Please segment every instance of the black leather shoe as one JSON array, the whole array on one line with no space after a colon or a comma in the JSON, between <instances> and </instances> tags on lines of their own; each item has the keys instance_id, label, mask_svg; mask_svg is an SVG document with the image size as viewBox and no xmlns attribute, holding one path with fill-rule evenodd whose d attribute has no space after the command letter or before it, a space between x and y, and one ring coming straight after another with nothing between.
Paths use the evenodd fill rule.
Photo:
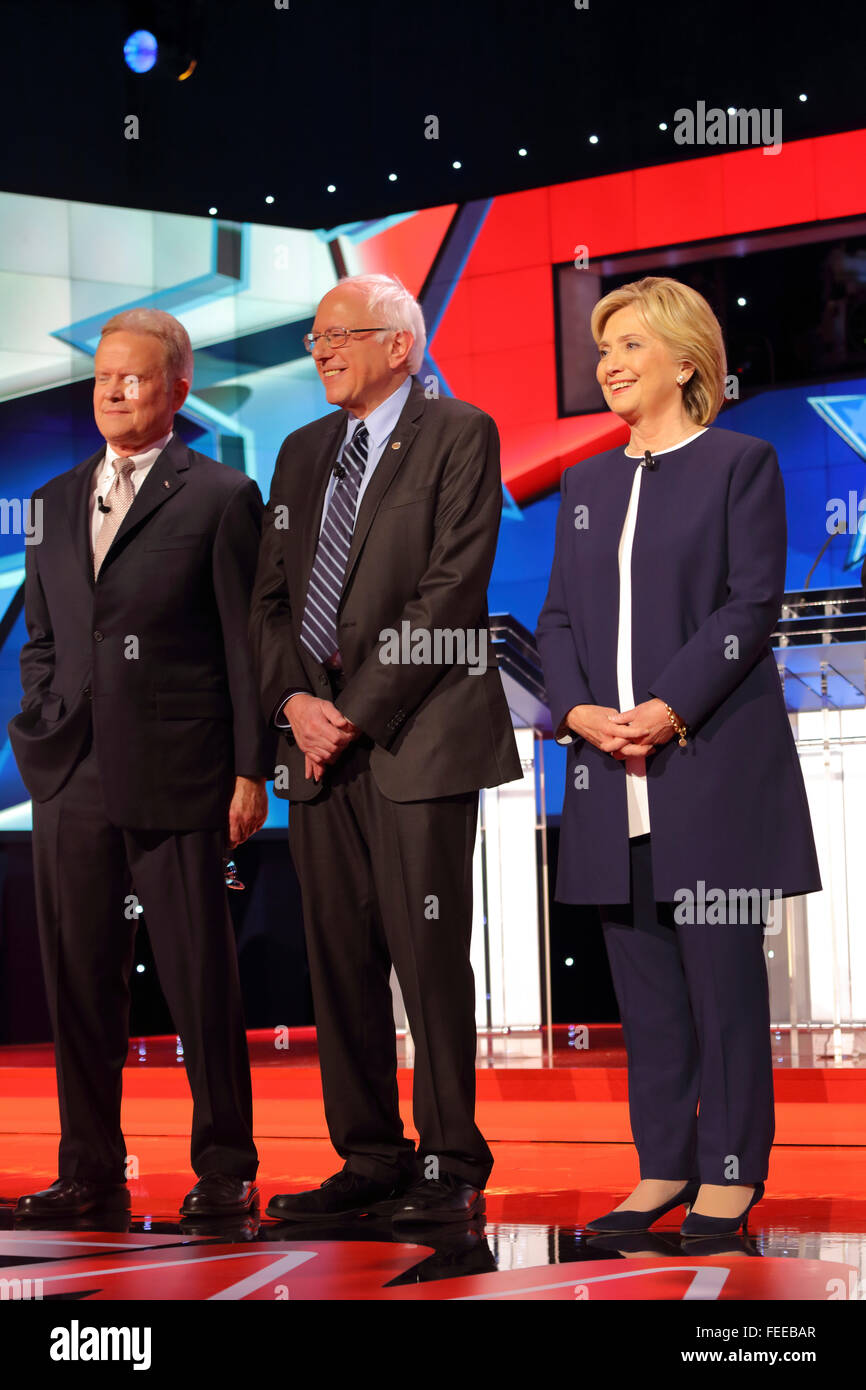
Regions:
<instances>
[{"instance_id":1,"label":"black leather shoe","mask_svg":"<svg viewBox=\"0 0 866 1390\"><path fill-rule=\"evenodd\" d=\"M375 1180L345 1169L328 1178L317 1189L291 1194L277 1194L268 1203L266 1215L277 1220L294 1221L319 1221L336 1217L354 1217L374 1212L380 1203L391 1202L405 1192L408 1179L400 1175L387 1181Z\"/></svg>"},{"instance_id":2,"label":"black leather shoe","mask_svg":"<svg viewBox=\"0 0 866 1390\"><path fill-rule=\"evenodd\" d=\"M258 1203L258 1190L253 1181L241 1179L229 1174L213 1172L202 1175L185 1197L180 1212L182 1216L203 1217L220 1217L246 1214L254 1210Z\"/></svg>"},{"instance_id":3,"label":"black leather shoe","mask_svg":"<svg viewBox=\"0 0 866 1390\"><path fill-rule=\"evenodd\" d=\"M673 1198L655 1208L644 1211L628 1209L621 1211L613 1211L587 1223L584 1230L592 1233L615 1234L638 1232L646 1230L666 1213L681 1205L685 1205L688 1210L696 1199L700 1186L700 1181L697 1179L687 1182Z\"/></svg>"},{"instance_id":4,"label":"black leather shoe","mask_svg":"<svg viewBox=\"0 0 866 1390\"><path fill-rule=\"evenodd\" d=\"M86 1180L58 1178L49 1188L22 1196L15 1207L14 1216L21 1217L79 1216L94 1210L128 1210L130 1206L130 1195L125 1183L109 1183Z\"/></svg>"},{"instance_id":5,"label":"black leather shoe","mask_svg":"<svg viewBox=\"0 0 866 1390\"><path fill-rule=\"evenodd\" d=\"M482 1190L454 1174L445 1172L437 1179L420 1178L412 1186L393 1212L392 1219L395 1223L410 1223L468 1222L483 1214L487 1208Z\"/></svg>"}]
</instances>

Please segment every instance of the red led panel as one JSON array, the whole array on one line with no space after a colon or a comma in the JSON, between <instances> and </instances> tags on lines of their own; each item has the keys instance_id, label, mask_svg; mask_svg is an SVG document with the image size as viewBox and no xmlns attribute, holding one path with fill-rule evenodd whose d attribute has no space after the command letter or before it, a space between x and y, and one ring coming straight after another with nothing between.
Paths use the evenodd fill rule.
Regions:
<instances>
[{"instance_id":1,"label":"red led panel","mask_svg":"<svg viewBox=\"0 0 866 1390\"><path fill-rule=\"evenodd\" d=\"M397 276L415 297L419 294L458 205L453 204L419 212L357 244L355 249L360 265L359 273L385 272Z\"/></svg>"},{"instance_id":2,"label":"red led panel","mask_svg":"<svg viewBox=\"0 0 866 1390\"><path fill-rule=\"evenodd\" d=\"M525 192L496 196L464 269L464 276L489 275L526 266L551 265L549 201L550 189L546 187Z\"/></svg>"}]
</instances>

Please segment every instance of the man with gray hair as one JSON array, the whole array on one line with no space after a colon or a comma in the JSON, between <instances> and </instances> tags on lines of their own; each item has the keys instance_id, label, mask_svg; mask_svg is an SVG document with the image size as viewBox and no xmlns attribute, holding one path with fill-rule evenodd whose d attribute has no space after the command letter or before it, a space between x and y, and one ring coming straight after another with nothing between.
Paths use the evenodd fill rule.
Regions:
<instances>
[{"instance_id":1,"label":"man with gray hair","mask_svg":"<svg viewBox=\"0 0 866 1390\"><path fill-rule=\"evenodd\" d=\"M472 868L479 790L522 776L501 680L495 665L468 663L465 652L487 648L486 592L497 542L502 496L497 427L485 413L453 398L429 399L415 376L424 360L425 332L421 308L403 286L387 275L345 278L322 299L306 344L335 412L289 435L279 453L265 522L251 620L267 719L284 733L274 790L291 801L288 833L301 890L329 1135L345 1167L314 1191L275 1196L266 1211L280 1220L305 1221L372 1212L415 1223L464 1221L480 1215L493 1157L475 1122L475 990L469 952L472 918ZM397 1099L395 1030L389 981L392 962L400 984L415 1047L413 1105L420 1150L404 1135ZM395 658L393 632L409 633L409 659ZM439 635L463 635L444 657Z\"/></svg>"},{"instance_id":2,"label":"man with gray hair","mask_svg":"<svg viewBox=\"0 0 866 1390\"><path fill-rule=\"evenodd\" d=\"M234 938L226 898L223 856L260 827L266 815L265 775L274 762L259 709L246 624L263 512L258 487L243 474L189 449L174 431L174 417L185 401L192 378L192 347L184 326L163 311L139 307L106 322L95 357L94 412L105 447L37 492L44 514L44 542L26 551L25 614L28 638L21 652L22 711L8 726L13 749L33 804L33 843L40 943L54 1037L61 1125L57 1182L20 1199L15 1215L43 1220L130 1206L120 1114L122 1071L128 1048L129 979L138 914L146 920L161 983L181 1041L194 1104L190 1159L199 1179L181 1207L186 1216L239 1215L255 1205L257 1156L252 1136L251 1085Z\"/></svg>"}]
</instances>

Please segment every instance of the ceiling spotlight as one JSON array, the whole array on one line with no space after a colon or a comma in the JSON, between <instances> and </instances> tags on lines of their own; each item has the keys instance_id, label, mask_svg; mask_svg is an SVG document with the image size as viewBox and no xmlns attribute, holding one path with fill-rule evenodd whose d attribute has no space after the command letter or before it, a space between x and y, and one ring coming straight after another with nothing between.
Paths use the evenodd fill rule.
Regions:
<instances>
[{"instance_id":1,"label":"ceiling spotlight","mask_svg":"<svg viewBox=\"0 0 866 1390\"><path fill-rule=\"evenodd\" d=\"M392 172L388 176L389 181L393 182L397 180L397 174Z\"/></svg>"},{"instance_id":2,"label":"ceiling spotlight","mask_svg":"<svg viewBox=\"0 0 866 1390\"><path fill-rule=\"evenodd\" d=\"M660 131L665 131L669 128L666 122L660 122L658 127Z\"/></svg>"},{"instance_id":3,"label":"ceiling spotlight","mask_svg":"<svg viewBox=\"0 0 866 1390\"><path fill-rule=\"evenodd\" d=\"M209 216L216 216L218 211L215 206L211 206L208 210Z\"/></svg>"},{"instance_id":4,"label":"ceiling spotlight","mask_svg":"<svg viewBox=\"0 0 866 1390\"><path fill-rule=\"evenodd\" d=\"M145 973L145 966L139 963L136 967L136 973Z\"/></svg>"},{"instance_id":5,"label":"ceiling spotlight","mask_svg":"<svg viewBox=\"0 0 866 1390\"><path fill-rule=\"evenodd\" d=\"M329 193L334 193L336 190L336 186L332 184L328 184L326 191Z\"/></svg>"},{"instance_id":6,"label":"ceiling spotlight","mask_svg":"<svg viewBox=\"0 0 866 1390\"><path fill-rule=\"evenodd\" d=\"M737 306L744 307L747 303L747 299L743 296L737 297Z\"/></svg>"},{"instance_id":7,"label":"ceiling spotlight","mask_svg":"<svg viewBox=\"0 0 866 1390\"><path fill-rule=\"evenodd\" d=\"M726 109L727 115L735 115L737 108L733 107L734 106L730 106Z\"/></svg>"},{"instance_id":8,"label":"ceiling spotlight","mask_svg":"<svg viewBox=\"0 0 866 1390\"><path fill-rule=\"evenodd\" d=\"M266 195L265 200L266 204L273 204L275 200L273 195Z\"/></svg>"},{"instance_id":9,"label":"ceiling spotlight","mask_svg":"<svg viewBox=\"0 0 866 1390\"><path fill-rule=\"evenodd\" d=\"M808 98L807 99L807 94L803 93L799 93L799 102L806 102Z\"/></svg>"},{"instance_id":10,"label":"ceiling spotlight","mask_svg":"<svg viewBox=\"0 0 866 1390\"><path fill-rule=\"evenodd\" d=\"M155 34L145 29L135 30L126 40L123 49L125 62L131 71L140 74L148 72L155 66L158 56L158 46Z\"/></svg>"},{"instance_id":11,"label":"ceiling spotlight","mask_svg":"<svg viewBox=\"0 0 866 1390\"><path fill-rule=\"evenodd\" d=\"M594 144L598 144L598 136L594 134L589 137L589 143Z\"/></svg>"},{"instance_id":12,"label":"ceiling spotlight","mask_svg":"<svg viewBox=\"0 0 866 1390\"><path fill-rule=\"evenodd\" d=\"M520 157L526 157L528 152L526 148L520 147L517 152Z\"/></svg>"},{"instance_id":13,"label":"ceiling spotlight","mask_svg":"<svg viewBox=\"0 0 866 1390\"><path fill-rule=\"evenodd\" d=\"M456 160L452 162L452 168L456 170L462 169L462 164L460 160Z\"/></svg>"}]
</instances>

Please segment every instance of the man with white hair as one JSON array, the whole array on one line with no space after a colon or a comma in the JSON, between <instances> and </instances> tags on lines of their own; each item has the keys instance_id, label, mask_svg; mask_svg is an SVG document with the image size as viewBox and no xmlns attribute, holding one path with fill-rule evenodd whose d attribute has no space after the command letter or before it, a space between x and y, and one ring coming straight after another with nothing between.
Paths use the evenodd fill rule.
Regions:
<instances>
[{"instance_id":1,"label":"man with white hair","mask_svg":"<svg viewBox=\"0 0 866 1390\"><path fill-rule=\"evenodd\" d=\"M344 279L322 299L306 343L335 412L290 434L279 452L263 532L251 621L267 719L284 733L274 790L290 800L290 844L301 887L326 1112L331 1139L345 1166L314 1191L274 1196L266 1211L276 1219L306 1221L373 1212L404 1222L463 1221L482 1214L492 1155L475 1122L475 990L469 952L472 917L472 863L480 788L519 778L522 774L499 672L488 652L486 592L497 542L502 496L497 427L483 411L452 398L429 399L415 376L422 364L426 337L420 306L397 280L370 275ZM419 1149L404 1135L397 1099L395 1030L389 979L394 963L415 1047L413 1104Z\"/></svg>"},{"instance_id":2,"label":"man with white hair","mask_svg":"<svg viewBox=\"0 0 866 1390\"><path fill-rule=\"evenodd\" d=\"M121 313L105 324L95 358L94 412L105 447L39 490L44 520L42 544L26 548L25 614L28 638L21 652L22 711L8 726L13 749L33 804L33 844L40 943L55 1044L61 1126L57 1182L19 1199L17 1216L46 1220L130 1205L120 1112L122 1071L128 1052L129 979L138 914L144 913L163 990L181 1041L194 1104L190 1161L199 1179L181 1207L186 1216L239 1215L255 1205L257 1156L252 1136L251 1085L235 947L225 890L223 855L259 828L266 816L265 776L273 764L273 749L259 710L246 623L264 505L253 480L192 450L174 433L174 417L190 390L193 360L189 335L177 320L162 311L140 308Z\"/></svg>"}]
</instances>

